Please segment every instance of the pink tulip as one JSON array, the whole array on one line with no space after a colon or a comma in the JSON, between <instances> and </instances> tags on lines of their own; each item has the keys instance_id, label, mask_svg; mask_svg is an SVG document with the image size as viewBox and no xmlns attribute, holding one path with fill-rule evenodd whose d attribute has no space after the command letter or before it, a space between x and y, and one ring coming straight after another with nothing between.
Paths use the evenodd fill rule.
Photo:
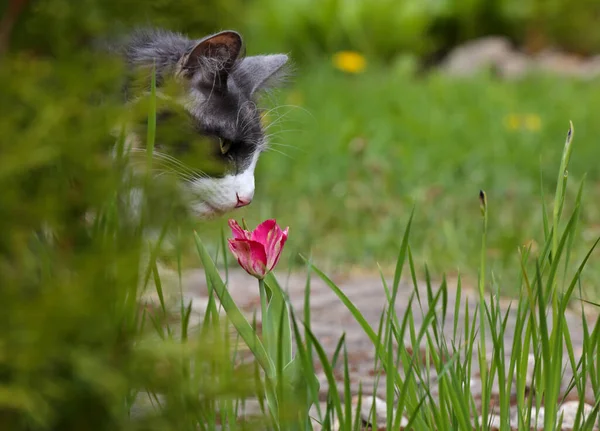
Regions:
<instances>
[{"instance_id":1,"label":"pink tulip","mask_svg":"<svg viewBox=\"0 0 600 431\"><path fill-rule=\"evenodd\" d=\"M244 230L235 220L231 219L229 225L232 231L233 238L228 240L230 249L238 261L241 267L251 275L259 279L263 279L277 264L288 235L288 228L282 231L274 219L267 220L257 226L255 230L251 232Z\"/></svg>"}]
</instances>

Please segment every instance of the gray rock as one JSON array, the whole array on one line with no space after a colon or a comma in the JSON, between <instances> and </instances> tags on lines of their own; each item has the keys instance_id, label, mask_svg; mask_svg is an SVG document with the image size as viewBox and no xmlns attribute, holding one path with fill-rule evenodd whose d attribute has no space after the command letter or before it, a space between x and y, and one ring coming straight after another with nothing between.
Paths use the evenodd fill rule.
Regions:
<instances>
[{"instance_id":1,"label":"gray rock","mask_svg":"<svg viewBox=\"0 0 600 431\"><path fill-rule=\"evenodd\" d=\"M471 41L455 48L448 56L445 63L447 71L458 74L467 74L471 73L477 68L482 66L489 65L504 59L506 55L510 54L511 50L510 42L504 37L490 37Z\"/></svg>"},{"instance_id":2,"label":"gray rock","mask_svg":"<svg viewBox=\"0 0 600 431\"><path fill-rule=\"evenodd\" d=\"M376 423L377 428L385 427L386 423L387 413L387 409L386 402L379 398L371 396L366 396L361 398L361 406L360 410L361 418L365 423L372 424L373 414L375 415ZM357 405L358 399L356 396L354 405Z\"/></svg>"},{"instance_id":3,"label":"gray rock","mask_svg":"<svg viewBox=\"0 0 600 431\"><path fill-rule=\"evenodd\" d=\"M558 411L558 415L563 415L562 430L569 430L569 431L574 429L578 410L580 405L580 401L571 401L563 403L560 407ZM582 418L579 423L582 424L589 416L593 410L593 406L586 403L583 404ZM598 423L596 420L596 424L593 430L599 430Z\"/></svg>"},{"instance_id":4,"label":"gray rock","mask_svg":"<svg viewBox=\"0 0 600 431\"><path fill-rule=\"evenodd\" d=\"M554 49L547 49L535 55L528 55L512 47L510 42L507 38L499 36L491 36L467 42L451 51L440 67L442 71L454 76L468 77L487 69L493 69L502 77L508 79L519 78L533 71L580 78L585 79L592 79L600 76L600 56L585 58Z\"/></svg>"}]
</instances>

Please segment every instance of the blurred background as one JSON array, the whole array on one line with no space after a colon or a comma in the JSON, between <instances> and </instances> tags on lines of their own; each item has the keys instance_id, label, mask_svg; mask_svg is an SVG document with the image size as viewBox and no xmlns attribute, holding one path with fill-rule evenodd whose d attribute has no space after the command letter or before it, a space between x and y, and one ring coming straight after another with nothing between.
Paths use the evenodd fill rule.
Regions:
<instances>
[{"instance_id":1,"label":"blurred background","mask_svg":"<svg viewBox=\"0 0 600 431\"><path fill-rule=\"evenodd\" d=\"M272 216L291 231L280 271L302 267L299 254L308 255L325 271L348 274L391 270L409 217L414 208L411 248L413 260L422 275L426 263L433 278L461 273L467 281L476 278L481 240L480 189L487 191L489 206L488 257L498 288L511 295L520 272L518 247L529 246L535 255L543 238L542 202L550 206L569 120L575 124L574 150L570 169L567 210L571 208L581 180L587 175L583 207L572 259L582 258L600 232L600 120L600 2L594 0L59 0L7 0L0 7L0 429L176 429L182 411L174 410L159 420L134 427L123 421L123 400L132 401L132 387L174 388L173 408L184 406L187 379L177 378L161 365L180 349L128 349L143 327L136 304L139 231L114 217L113 202L122 182L123 168L105 157L116 139L109 133L122 112L120 65L92 50L97 38L148 25L184 32L195 39L222 29L238 29L245 38L248 54L287 52L293 59L296 72L286 87L262 100L273 145L260 159L254 203L230 216L252 225ZM219 246L226 217L193 225L213 251ZM591 264L584 275L584 295L599 298L600 266ZM47 229L59 233L62 241L50 245L36 234ZM90 210L101 215L91 234L83 220ZM199 258L191 251L182 258L186 267L199 267ZM191 228L180 236L191 240Z\"/></svg>"},{"instance_id":2,"label":"blurred background","mask_svg":"<svg viewBox=\"0 0 600 431\"><path fill-rule=\"evenodd\" d=\"M551 199L560 154L570 119L575 123L576 134L571 186L588 173L587 199L583 214L582 251L599 231L597 198L597 145L600 126L595 114L600 102L600 3L594 0L427 0L199 0L158 1L118 0L45 1L9 0L3 11L0 32L2 59L2 99L3 165L14 159L24 164L50 162L52 153L67 147L70 160L90 164L82 155L99 142L112 114L110 104L87 106L85 101L116 102L117 72L108 59L90 53L95 38L121 32L137 25L163 27L198 37L230 27L244 34L248 54L286 52L295 62L295 74L287 87L264 100L272 147L259 163L255 203L232 216L256 223L270 216L291 227L289 264L300 263L298 253L311 254L326 271L375 270L377 262L385 268L395 261L395 254L411 209L415 207L413 254L419 268L426 262L435 274L462 272L472 276L477 265L480 230L477 196L480 189L487 190L490 208L490 260L498 278L515 276L516 247L539 241L542 235L541 192ZM218 238L225 219L196 226L208 241Z\"/></svg>"}]
</instances>

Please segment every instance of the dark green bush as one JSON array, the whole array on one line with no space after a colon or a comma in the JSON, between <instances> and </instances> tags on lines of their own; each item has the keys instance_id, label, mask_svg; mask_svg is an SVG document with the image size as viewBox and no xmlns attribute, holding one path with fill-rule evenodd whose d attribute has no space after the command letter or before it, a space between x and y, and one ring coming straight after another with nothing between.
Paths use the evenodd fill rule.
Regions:
<instances>
[{"instance_id":1,"label":"dark green bush","mask_svg":"<svg viewBox=\"0 0 600 431\"><path fill-rule=\"evenodd\" d=\"M544 3L539 1L542 20L541 28L549 42L577 53L587 55L600 53L600 2L593 0L582 0L574 2L565 1Z\"/></svg>"},{"instance_id":2,"label":"dark green bush","mask_svg":"<svg viewBox=\"0 0 600 431\"><path fill-rule=\"evenodd\" d=\"M277 50L292 51L295 57L300 59L324 54L329 55L338 50L350 49L359 50L376 59L385 61L399 54L408 53L420 56L447 51L462 42L487 35L505 35L518 45L534 46L538 49L553 46L585 54L598 52L600 48L599 3L594 0L585 0L580 2L533 0L468 0L432 2L417 0L357 0L352 2L337 0L293 0L282 2L275 0L255 0L248 3L247 31L252 37L254 45L259 44L263 51Z\"/></svg>"},{"instance_id":3,"label":"dark green bush","mask_svg":"<svg viewBox=\"0 0 600 431\"><path fill-rule=\"evenodd\" d=\"M220 30L224 27L237 27L243 15L238 13L242 0L205 0L201 1L189 0L161 0L146 2L135 0L83 0L74 2L67 0L9 0L13 5L23 2L24 6L16 17L11 37L10 48L15 51L24 49L38 53L48 53L72 56L88 49L94 38L129 29L133 25L153 25L187 33L195 37ZM9 6L6 11L14 9Z\"/></svg>"},{"instance_id":4,"label":"dark green bush","mask_svg":"<svg viewBox=\"0 0 600 431\"><path fill-rule=\"evenodd\" d=\"M134 224L119 211L120 202L130 188L123 166L111 158L109 152L117 142L119 122L124 113L121 91L122 75L120 65L92 50L94 39L138 23L160 25L201 35L219 29L234 2L161 1L156 2L88 0L78 1L51 0L30 2L12 1L0 28L5 44L0 66L0 365L0 430L60 430L191 429L189 411L194 411L196 421L213 398L240 389L215 378L220 374L208 372L199 379L190 379L190 364L231 363L222 357L228 353L206 339L201 345L171 341L151 325L165 317L156 311L153 318L138 303L140 281L146 274L141 270L142 230L163 228L169 212L163 211L163 217ZM130 419L130 408L139 391L162 393L167 401L157 417ZM14 7L19 3L26 5L22 10Z\"/></svg>"}]
</instances>

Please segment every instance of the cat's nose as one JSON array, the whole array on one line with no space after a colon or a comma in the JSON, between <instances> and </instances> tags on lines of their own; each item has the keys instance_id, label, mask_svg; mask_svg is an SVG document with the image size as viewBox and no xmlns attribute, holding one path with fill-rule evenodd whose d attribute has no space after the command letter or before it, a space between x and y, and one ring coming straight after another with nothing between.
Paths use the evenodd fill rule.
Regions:
<instances>
[{"instance_id":1,"label":"cat's nose","mask_svg":"<svg viewBox=\"0 0 600 431\"><path fill-rule=\"evenodd\" d=\"M238 208L246 206L250 204L252 200L252 197L240 197L239 194L236 193L237 203L235 207L236 208Z\"/></svg>"}]
</instances>

